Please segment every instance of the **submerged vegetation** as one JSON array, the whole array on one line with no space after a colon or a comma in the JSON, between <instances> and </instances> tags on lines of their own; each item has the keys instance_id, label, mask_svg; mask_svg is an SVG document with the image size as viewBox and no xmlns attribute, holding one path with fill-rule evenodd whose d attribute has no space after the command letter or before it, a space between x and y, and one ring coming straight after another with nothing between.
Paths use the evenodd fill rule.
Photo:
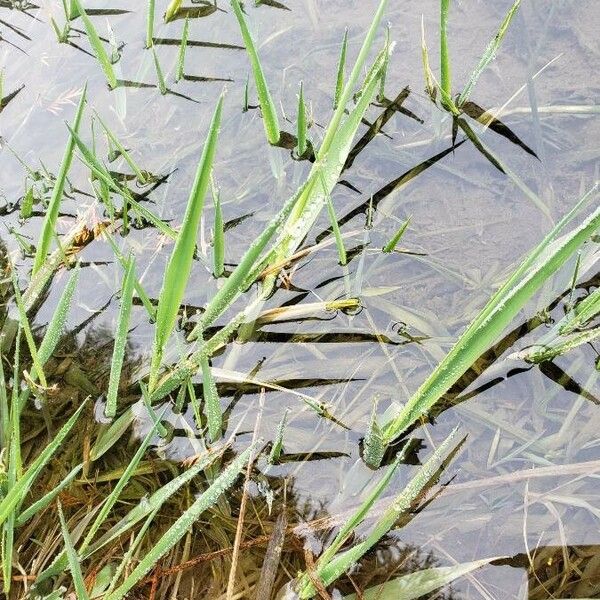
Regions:
<instances>
[{"instance_id":1,"label":"submerged vegetation","mask_svg":"<svg viewBox=\"0 0 600 600\"><path fill-rule=\"evenodd\" d=\"M518 339L506 332L549 282L556 301L539 308L528 324L533 332L563 300L565 313L529 346L512 352L508 358L522 370L547 365L600 337L600 295L595 267L599 256L600 209L598 183L572 195L569 208L516 266L502 265L508 274L463 331L452 334L428 325L418 307L392 309L399 336L353 330L344 335L315 329L290 334L289 341L373 342L387 357L371 368L395 370L388 348L431 341L435 348L426 359L428 374L413 395L400 377L395 398L380 399L378 385L365 384L368 398L358 419L352 401L319 391L325 354L315 349L315 377L305 382L288 366L271 377L245 350L247 341L269 342L287 335L283 324L358 317L369 297L379 298L392 289L394 259L428 260L427 254L402 246L414 228L413 217L374 219L382 200L463 145L471 147L547 218L550 209L482 140L486 128L508 141L519 154L539 158L498 116L470 101L479 80L498 52L522 2L515 0L460 93L453 88L450 45L454 2L439 0L439 82L431 66L423 28L421 52L426 103L442 124L451 123L449 146L375 193L354 213L342 214L335 195L340 188L355 190L344 176L359 154L386 136L384 128L396 113L423 122L402 104L410 92L406 87L394 101L385 97L393 68L394 30L381 27L390 3L380 0L357 53L347 28L336 48L336 69L329 73L331 114L315 114L309 84L294 81L295 99L279 111L264 64L268 59L245 2L149 2L141 12L144 51L137 74L128 79L108 18L121 12L78 0L63 1L63 30L51 19L59 42L81 48L108 85L120 126L129 119L121 92L153 88L164 100L193 100L183 86L193 81L193 46L245 51L252 78L245 82L243 102L225 89L214 105L197 108L209 122L205 139L188 141L195 168L183 214L170 219L153 203L178 166L153 173L141 166L140 152L105 122L106 108L96 102L83 78L57 175L26 167L26 191L18 207L23 228L42 215L34 241L12 230L24 260L3 251L1 291L6 300L0 312L0 521L3 594L8 598L56 599L187 598L332 598L418 598L445 589L486 565L512 565L504 550L486 548L481 555L443 566L411 546L390 561L387 570L356 581L353 576L422 511L441 502L454 485L439 482L464 448L470 429L442 426L436 438L425 425L469 393L468 388L491 364L497 374L503 353ZM265 134L257 154L268 153L264 172L275 171L286 149L297 168L293 191L240 247L237 227L252 214L227 221L236 205L219 184L231 176L219 150L236 111L245 120L259 114ZM343 452L311 448L304 453L291 452L298 441L294 420L321 435L340 430L361 457L339 478L350 499L334 518L310 511L289 522L298 491L284 465L349 457ZM72 357L86 357L80 333L101 313L85 307L85 323L68 332L84 273L92 270L105 283L104 264L116 265L109 302L117 308L113 328L88 350L97 377L91 377ZM243 46L193 40L192 20L224 10L237 25ZM329 246L334 250L333 293L316 286L312 294L295 284L294 272L308 266ZM497 420L494 449L504 429L522 445L514 453L543 448L537 466L551 470L557 447L541 434L533 439ZM284 393L299 410L293 416L288 406L265 428L265 396ZM64 206L75 198L84 199L72 228L63 234ZM363 287L367 262L387 270L380 286ZM566 388L589 400L598 371L592 369L585 386L561 380ZM149 262L143 232L155 234L162 262ZM131 342L136 328L142 329L147 352L134 361ZM266 546L249 579L244 550ZM181 39L156 38L160 14L165 26L181 28ZM237 422L233 417L236 404L252 394L258 399ZM269 301L284 289L301 295L273 308ZM352 233L342 227L358 214L364 216L365 226ZM159 50L162 44L177 46L174 66ZM347 372L333 383L363 382L362 374ZM307 240L317 223L328 227L312 246ZM255 7L287 10L284 3L264 1ZM429 449L419 455L421 426ZM160 265L159 286L147 282ZM259 106L249 105L253 80ZM162 127L149 117L143 126L152 130ZM85 172L86 190L72 172ZM0 110L14 98L0 94ZM470 417L485 421L475 406ZM510 375L482 383L491 387ZM38 316L51 310L42 327ZM383 111L370 122L370 110ZM295 135L281 129L290 122Z\"/></svg>"}]
</instances>

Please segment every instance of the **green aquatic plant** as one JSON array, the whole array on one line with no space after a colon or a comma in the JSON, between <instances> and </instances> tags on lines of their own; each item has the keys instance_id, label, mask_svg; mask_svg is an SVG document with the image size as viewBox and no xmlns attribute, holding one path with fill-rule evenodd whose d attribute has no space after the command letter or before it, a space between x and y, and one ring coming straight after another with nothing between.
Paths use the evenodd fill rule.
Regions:
<instances>
[{"instance_id":1,"label":"green aquatic plant","mask_svg":"<svg viewBox=\"0 0 600 600\"><path fill-rule=\"evenodd\" d=\"M216 278L220 278L224 272L225 237L224 236L224 225L220 194L219 190L213 185L212 193L215 211L213 238L213 273Z\"/></svg>"},{"instance_id":2,"label":"green aquatic plant","mask_svg":"<svg viewBox=\"0 0 600 600\"><path fill-rule=\"evenodd\" d=\"M600 228L600 208L596 209L583 223L561 238L559 234L574 218L583 204L596 193L597 185L592 190L583 196L571 211L561 219L548 235L535 247L497 292L492 297L476 318L471 323L439 365L398 413L384 425L383 435L386 445L390 443L426 414L477 359L480 355L492 345L502 332L542 285Z\"/></svg>"},{"instance_id":3,"label":"green aquatic plant","mask_svg":"<svg viewBox=\"0 0 600 600\"><path fill-rule=\"evenodd\" d=\"M280 130L276 108L270 93L256 46L248 27L244 14L240 5L239 0L231 0L231 4L235 15L238 21L242 35L250 61L263 118L264 126L267 139L269 143L274 145L278 143L280 138Z\"/></svg>"}]
</instances>

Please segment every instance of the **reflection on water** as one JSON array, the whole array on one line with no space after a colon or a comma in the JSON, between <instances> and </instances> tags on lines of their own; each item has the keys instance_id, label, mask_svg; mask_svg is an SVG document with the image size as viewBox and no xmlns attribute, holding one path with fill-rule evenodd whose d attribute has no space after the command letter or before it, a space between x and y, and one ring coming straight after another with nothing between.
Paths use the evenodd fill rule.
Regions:
<instances>
[{"instance_id":1,"label":"reflection on water","mask_svg":"<svg viewBox=\"0 0 600 600\"><path fill-rule=\"evenodd\" d=\"M438 1L392 3L387 14L397 46L389 68L385 98L372 107L333 198L351 260L346 271L339 266L326 214L319 219L304 246L312 249L287 266L267 309L351 296L361 298L361 311L322 313L261 324L243 343L234 341L212 361L235 449L249 443L261 410L260 434L270 441L285 411L289 409L282 464L255 472L239 568L250 591L257 586L271 535L283 511L286 515L285 544L271 587L274 592L306 565L305 546L316 554L378 476L360 462L360 445L375 394L383 408L406 401L499 284L514 263L598 176L598 121L592 65L598 63L596 2L525 2L494 64L481 78L466 112L488 128L475 131L501 161L500 169L452 120L436 109L425 94L420 55L421 13L434 65ZM151 53L145 51L145 9L120 0L96 2L91 12L101 34L114 46L118 77L129 84L110 93L76 21L60 45L50 25L50 15L63 27L61 3L0 1L0 55L4 97L0 104L0 214L6 227L0 234L24 277L31 263L23 244L34 242L67 136L64 119L70 119L85 79L91 104L145 170L159 178L133 195L173 226L179 225L214 103L226 82L226 106L215 170L228 223L226 262L230 267L307 173L311 160L296 160L291 132L279 148L267 148L251 85L249 112L242 112L248 67L236 23L225 2L186 6L168 25L156 20L154 41L172 94L159 94ZM509 556L455 583L439 598L570 598L598 596L598 405L597 349L589 344L539 367L509 360L507 355L536 341L551 320L564 315L565 297L556 297L573 272L568 269L537 297L505 336L466 373L427 423L411 432L415 448L378 510L409 480L415 466L459 423L468 439L419 510L390 534L339 587L348 594L414 569L496 556ZM355 55L376 2L306 0L280 3L263 1L245 5L261 47L267 78L293 130L298 82L302 79L314 122L309 135L317 142L330 113L339 44L348 25L350 54ZM93 238L79 253L84 264L74 312L47 373L60 392L44 415L30 412L29 449L88 394L101 406L107 387L121 269L106 241ZM164 594L180 572L179 588L217 598L228 575L239 491L211 514L211 529L163 566L156 587ZM166 413L171 438L156 441L155 452L128 490L128 500L143 497L204 448L188 397L180 408ZM451 44L456 82L464 82L511 2L485 3L469 0L452 7ZM140 402L138 385L154 332L141 305L133 311L120 403L136 406L133 431L142 436L150 426ZM121 250L134 249L149 298L155 302L170 245L150 224L132 219L127 237L114 236ZM63 504L83 514L103 497L104 487L135 448L126 434L110 453L85 468L98 482L78 485ZM61 211L61 234L78 222L105 219L90 191L87 171L75 160ZM218 286L210 274L210 229L206 223L199 240L199 256L185 300L185 329ZM106 145L97 122L93 132L87 119L83 128L85 140L94 138L112 172L126 174L128 165ZM66 279L57 277L35 316L36 336L49 318ZM185 78L175 85L173 78L184 17L191 18ZM89 414L69 452L89 452L98 428ZM412 220L398 253L383 255L378 251L409 216ZM582 267L579 295L599 287L597 269L592 261ZM169 507L153 535L158 537L186 499L182 496ZM329 406L333 420L320 419L301 396ZM28 188L33 189L32 218L18 220ZM62 476L59 467L43 484L49 487ZM22 543L35 534L38 522L22 533ZM32 549L24 549L20 561L31 566ZM175 359L182 353L183 334L172 350ZM488 118L503 106L499 122ZM200 377L192 388L202 397ZM3 298L10 288L2 279Z\"/></svg>"}]
</instances>

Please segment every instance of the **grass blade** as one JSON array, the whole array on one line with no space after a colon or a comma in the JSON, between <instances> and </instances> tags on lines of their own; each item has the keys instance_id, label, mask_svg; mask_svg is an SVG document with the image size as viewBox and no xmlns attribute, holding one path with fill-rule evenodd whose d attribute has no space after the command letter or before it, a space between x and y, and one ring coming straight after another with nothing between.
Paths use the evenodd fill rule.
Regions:
<instances>
[{"instance_id":1,"label":"grass blade","mask_svg":"<svg viewBox=\"0 0 600 600\"><path fill-rule=\"evenodd\" d=\"M216 147L222 112L223 96L221 96L214 113L206 142L204 146L180 231L167 266L159 299L151 366L149 392L153 392L162 358L164 347L174 327L179 309L191 271L196 242L197 232L211 173Z\"/></svg>"},{"instance_id":2,"label":"grass blade","mask_svg":"<svg viewBox=\"0 0 600 600\"><path fill-rule=\"evenodd\" d=\"M460 577L467 575L501 557L495 557L471 562L458 564L447 567L435 567L414 572L388 581L380 585L369 588L360 594L360 600L383 600L387 598L391 599L414 600L427 596L438 589L448 585ZM359 600L357 593L344 596L343 600Z\"/></svg>"},{"instance_id":3,"label":"grass blade","mask_svg":"<svg viewBox=\"0 0 600 600\"><path fill-rule=\"evenodd\" d=\"M278 426L273 444L268 457L268 463L273 465L278 463L283 449L283 439L287 422L287 418L289 410L290 409L286 409L283 416Z\"/></svg>"},{"instance_id":4,"label":"grass blade","mask_svg":"<svg viewBox=\"0 0 600 600\"><path fill-rule=\"evenodd\" d=\"M326 185L323 175L321 174L321 181L324 193L326 197L326 204L332 230L334 234L339 259L339 263L343 266L347 264L347 256L337 217L335 211L332 200Z\"/></svg>"},{"instance_id":5,"label":"grass blade","mask_svg":"<svg viewBox=\"0 0 600 600\"><path fill-rule=\"evenodd\" d=\"M40 237L37 247L32 269L32 275L36 275L46 259L50 246L53 234L56 230L56 223L67 177L72 161L74 146L74 141L72 136L70 136L65 149L60 167L56 179L48 205L42 226ZM84 86L79 102L73 124L73 131L78 132L85 103L87 86Z\"/></svg>"},{"instance_id":6,"label":"grass blade","mask_svg":"<svg viewBox=\"0 0 600 600\"><path fill-rule=\"evenodd\" d=\"M205 408L208 424L208 434L210 442L214 443L222 436L223 422L221 405L215 382L212 374L210 365L207 357L203 357L201 361L202 374L203 378L203 391Z\"/></svg>"},{"instance_id":7,"label":"grass blade","mask_svg":"<svg viewBox=\"0 0 600 600\"><path fill-rule=\"evenodd\" d=\"M34 516L43 510L53 502L57 498L60 493L68 487L82 470L83 466L80 464L70 471L53 489L20 513L16 521L15 526L20 527L29 521Z\"/></svg>"},{"instance_id":8,"label":"grass blade","mask_svg":"<svg viewBox=\"0 0 600 600\"><path fill-rule=\"evenodd\" d=\"M440 0L440 55L441 89L443 96L447 98L451 98L451 72L447 33L448 17L450 0Z\"/></svg>"},{"instance_id":9,"label":"grass blade","mask_svg":"<svg viewBox=\"0 0 600 600\"><path fill-rule=\"evenodd\" d=\"M114 145L118 152L124 159L135 174L139 183L143 185L147 182L147 178L140 168L137 165L127 150L99 116L97 112L94 113L100 123L111 143Z\"/></svg>"},{"instance_id":10,"label":"grass blade","mask_svg":"<svg viewBox=\"0 0 600 600\"><path fill-rule=\"evenodd\" d=\"M72 271L64 290L47 327L38 351L41 364L44 365L49 360L62 336L63 335L68 314L71 306L73 297L80 273L80 267L77 263Z\"/></svg>"},{"instance_id":11,"label":"grass blade","mask_svg":"<svg viewBox=\"0 0 600 600\"><path fill-rule=\"evenodd\" d=\"M43 370L42 364L39 359L38 353L32 333L30 324L28 319L16 276L13 267L11 267L11 275L15 299L19 314L19 322L25 336L34 368L36 374L44 388L47 388L47 384Z\"/></svg>"},{"instance_id":12,"label":"grass blade","mask_svg":"<svg viewBox=\"0 0 600 600\"><path fill-rule=\"evenodd\" d=\"M59 502L58 510L62 533L65 545L65 550L67 554L69 566L73 579L77 600L89 600L89 596L86 589L81 570L79 558L73 546L72 540L66 524L61 505Z\"/></svg>"},{"instance_id":13,"label":"grass blade","mask_svg":"<svg viewBox=\"0 0 600 600\"><path fill-rule=\"evenodd\" d=\"M269 91L257 50L251 35L243 12L240 5L239 0L231 0L232 7L238 21L244 42L249 56L263 118L266 136L270 144L278 144L280 137L280 129L278 121L276 108Z\"/></svg>"},{"instance_id":14,"label":"grass blade","mask_svg":"<svg viewBox=\"0 0 600 600\"><path fill-rule=\"evenodd\" d=\"M177 67L175 79L176 82L184 78L185 72L185 58L186 52L189 33L189 19L190 18L186 17L183 27L181 42L179 50Z\"/></svg>"},{"instance_id":15,"label":"grass blade","mask_svg":"<svg viewBox=\"0 0 600 600\"><path fill-rule=\"evenodd\" d=\"M224 272L224 255L225 251L224 230L224 224L219 190L213 187L213 197L215 212L213 242L213 273L216 279L222 276Z\"/></svg>"},{"instance_id":16,"label":"grass blade","mask_svg":"<svg viewBox=\"0 0 600 600\"><path fill-rule=\"evenodd\" d=\"M215 504L223 493L231 487L250 459L254 447L250 447L243 452L219 475L208 489L198 497L188 509L182 514L161 539L142 559L133 571L117 589L105 598L105 600L120 600L151 570L158 560L176 545L197 520L202 513Z\"/></svg>"},{"instance_id":17,"label":"grass blade","mask_svg":"<svg viewBox=\"0 0 600 600\"><path fill-rule=\"evenodd\" d=\"M122 286L120 307L115 338L115 342L112 356L109 381L105 411L106 418L114 418L117 410L117 398L128 333L132 305L135 276L135 260L132 255L129 259Z\"/></svg>"},{"instance_id":18,"label":"grass blade","mask_svg":"<svg viewBox=\"0 0 600 600\"><path fill-rule=\"evenodd\" d=\"M155 18L155 0L148 0L147 20L146 43L146 48L149 48L153 46L154 18Z\"/></svg>"},{"instance_id":19,"label":"grass blade","mask_svg":"<svg viewBox=\"0 0 600 600\"><path fill-rule=\"evenodd\" d=\"M457 103L459 107L469 98L472 90L482 73L489 64L494 59L511 22L520 7L521 0L515 0L501 24L498 31L493 39L488 45L477 66L472 73L467 84L459 96Z\"/></svg>"},{"instance_id":20,"label":"grass blade","mask_svg":"<svg viewBox=\"0 0 600 600\"><path fill-rule=\"evenodd\" d=\"M182 4L182 0L171 0L169 4L165 13L164 18L165 23L170 22L174 17L178 11Z\"/></svg>"},{"instance_id":21,"label":"grass blade","mask_svg":"<svg viewBox=\"0 0 600 600\"><path fill-rule=\"evenodd\" d=\"M106 77L110 89L117 88L117 78L112 64L108 55L92 22L86 12L83 8L79 0L73 0L71 5L79 13L81 17L92 48L101 67Z\"/></svg>"},{"instance_id":22,"label":"grass blade","mask_svg":"<svg viewBox=\"0 0 600 600\"><path fill-rule=\"evenodd\" d=\"M307 129L306 112L303 94L303 83L300 81L300 89L298 99L297 128L297 147L296 151L299 157L301 157L306 153L307 147Z\"/></svg>"},{"instance_id":23,"label":"grass blade","mask_svg":"<svg viewBox=\"0 0 600 600\"><path fill-rule=\"evenodd\" d=\"M340 103L344 87L345 71L347 48L348 30L346 27L344 34L338 64L335 89L333 107L335 111Z\"/></svg>"},{"instance_id":24,"label":"grass blade","mask_svg":"<svg viewBox=\"0 0 600 600\"><path fill-rule=\"evenodd\" d=\"M394 235L387 244L383 247L382 251L385 253L392 253L403 236L407 229L411 219L409 217L400 227Z\"/></svg>"},{"instance_id":25,"label":"grass blade","mask_svg":"<svg viewBox=\"0 0 600 600\"><path fill-rule=\"evenodd\" d=\"M158 87L161 94L165 96L168 90L162 69L155 49L153 45L152 49L153 59L157 76Z\"/></svg>"}]
</instances>

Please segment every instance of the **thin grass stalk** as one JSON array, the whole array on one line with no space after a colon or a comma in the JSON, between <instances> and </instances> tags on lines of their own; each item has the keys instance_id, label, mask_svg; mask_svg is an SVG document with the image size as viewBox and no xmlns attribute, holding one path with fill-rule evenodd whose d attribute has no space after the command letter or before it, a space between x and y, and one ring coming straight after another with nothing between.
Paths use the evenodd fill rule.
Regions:
<instances>
[{"instance_id":1,"label":"thin grass stalk","mask_svg":"<svg viewBox=\"0 0 600 600\"><path fill-rule=\"evenodd\" d=\"M450 0L440 0L440 62L441 84L441 90L445 97L451 98L451 71L447 31Z\"/></svg>"},{"instance_id":2,"label":"thin grass stalk","mask_svg":"<svg viewBox=\"0 0 600 600\"><path fill-rule=\"evenodd\" d=\"M154 46L152 46L153 59L157 76L157 82L159 90L162 95L166 95L168 91L165 78L160 64L159 59Z\"/></svg>"},{"instance_id":3,"label":"thin grass stalk","mask_svg":"<svg viewBox=\"0 0 600 600\"><path fill-rule=\"evenodd\" d=\"M70 485L81 472L83 468L82 463L74 468L49 492L33 503L19 514L15 524L16 527L21 527L37 514L49 506L59 495L63 491L69 487Z\"/></svg>"},{"instance_id":4,"label":"thin grass stalk","mask_svg":"<svg viewBox=\"0 0 600 600\"><path fill-rule=\"evenodd\" d=\"M30 324L28 319L17 279L13 267L11 267L11 275L16 305L18 309L20 326L22 327L36 374L39 379L41 384L44 388L48 388L42 365L38 356L38 351L32 333Z\"/></svg>"},{"instance_id":5,"label":"thin grass stalk","mask_svg":"<svg viewBox=\"0 0 600 600\"><path fill-rule=\"evenodd\" d=\"M149 48L153 46L154 25L155 13L155 0L148 0L146 31L146 48Z\"/></svg>"},{"instance_id":6,"label":"thin grass stalk","mask_svg":"<svg viewBox=\"0 0 600 600\"><path fill-rule=\"evenodd\" d=\"M495 36L488 45L477 66L472 73L467 84L458 97L457 104L459 108L467 101L481 74L489 64L494 59L499 48L511 22L516 14L520 6L521 0L515 0L501 24Z\"/></svg>"},{"instance_id":7,"label":"thin grass stalk","mask_svg":"<svg viewBox=\"0 0 600 600\"><path fill-rule=\"evenodd\" d=\"M92 22L86 12L83 8L79 0L72 0L72 4L79 13L81 17L92 48L101 67L106 77L110 89L116 88L118 83L116 75L113 66L109 57Z\"/></svg>"},{"instance_id":8,"label":"thin grass stalk","mask_svg":"<svg viewBox=\"0 0 600 600\"><path fill-rule=\"evenodd\" d=\"M175 80L177 82L184 78L185 74L185 59L187 47L189 32L189 19L190 18L186 17L183 27L180 47L179 49L177 66Z\"/></svg>"},{"instance_id":9,"label":"thin grass stalk","mask_svg":"<svg viewBox=\"0 0 600 600\"><path fill-rule=\"evenodd\" d=\"M219 278L223 276L224 270L225 239L224 236L224 224L219 190L213 186L213 199L215 211L213 241L213 274L215 278Z\"/></svg>"},{"instance_id":10,"label":"thin grass stalk","mask_svg":"<svg viewBox=\"0 0 600 600\"><path fill-rule=\"evenodd\" d=\"M158 543L144 556L135 568L118 588L106 597L105 600L121 600L156 564L160 559L176 545L197 520L203 512L215 504L219 499L233 484L240 474L251 457L253 447L250 447L240 454L215 480L204 493L199 496L162 537Z\"/></svg>"},{"instance_id":11,"label":"thin grass stalk","mask_svg":"<svg viewBox=\"0 0 600 600\"><path fill-rule=\"evenodd\" d=\"M221 95L214 113L206 142L203 149L181 228L166 269L162 287L159 297L153 350L151 362L149 392L154 391L165 345L173 330L191 271L196 244L197 232L203 208L205 195L208 187L215 154L222 113L223 96Z\"/></svg>"},{"instance_id":12,"label":"thin grass stalk","mask_svg":"<svg viewBox=\"0 0 600 600\"><path fill-rule=\"evenodd\" d=\"M135 258L130 256L127 266L122 286L120 309L117 324L117 328L115 336L115 342L113 350L105 411L105 416L111 419L116 416L117 408L117 399L122 368L124 359L132 305L135 276Z\"/></svg>"},{"instance_id":13,"label":"thin grass stalk","mask_svg":"<svg viewBox=\"0 0 600 600\"><path fill-rule=\"evenodd\" d=\"M335 110L338 108L344 88L346 60L348 35L348 29L346 28L344 32L344 35L340 52L340 56L338 60L338 63L334 96L333 109Z\"/></svg>"},{"instance_id":14,"label":"thin grass stalk","mask_svg":"<svg viewBox=\"0 0 600 600\"><path fill-rule=\"evenodd\" d=\"M522 266L514 273L521 273L518 279L513 275L461 336L452 349L395 418L384 427L384 436L388 444L414 423L432 407L464 373L473 363L497 338L526 303L548 278L554 274L600 226L600 208L598 208L578 227L551 246L542 242L530 255L538 257L545 249L543 259L532 265L531 257L523 262L531 267L522 274Z\"/></svg>"},{"instance_id":15,"label":"thin grass stalk","mask_svg":"<svg viewBox=\"0 0 600 600\"><path fill-rule=\"evenodd\" d=\"M385 102L385 86L387 75L388 68L389 64L389 51L386 56L386 59L382 69L381 77L380 82L380 88L376 99L380 102ZM386 32L385 47L389 48L391 43L390 38L390 28L389 23Z\"/></svg>"},{"instance_id":16,"label":"thin grass stalk","mask_svg":"<svg viewBox=\"0 0 600 600\"><path fill-rule=\"evenodd\" d=\"M278 464L283 448L283 441L289 410L290 409L286 408L277 428L276 434L268 458L268 463L272 465Z\"/></svg>"},{"instance_id":17,"label":"thin grass stalk","mask_svg":"<svg viewBox=\"0 0 600 600\"><path fill-rule=\"evenodd\" d=\"M306 153L307 147L307 128L306 111L303 93L303 83L300 81L300 89L298 97L297 122L297 147L296 151L299 157L301 157Z\"/></svg>"},{"instance_id":18,"label":"thin grass stalk","mask_svg":"<svg viewBox=\"0 0 600 600\"><path fill-rule=\"evenodd\" d=\"M244 42L249 56L263 118L266 136L270 144L274 145L278 143L280 138L280 130L276 108L270 93L264 74L258 53L244 15L240 5L239 0L231 0L232 7L238 21Z\"/></svg>"},{"instance_id":19,"label":"thin grass stalk","mask_svg":"<svg viewBox=\"0 0 600 600\"><path fill-rule=\"evenodd\" d=\"M249 108L249 76L247 76L247 77L244 88L243 104L242 108L242 112L248 112Z\"/></svg>"},{"instance_id":20,"label":"thin grass stalk","mask_svg":"<svg viewBox=\"0 0 600 600\"><path fill-rule=\"evenodd\" d=\"M156 310L141 284L140 280L134 275L134 287L137 295L140 299L149 317L150 321L155 321L156 315ZM128 260L123 255L111 234L105 229L102 234L109 244L113 253L119 261L125 274L128 266Z\"/></svg>"},{"instance_id":21,"label":"thin grass stalk","mask_svg":"<svg viewBox=\"0 0 600 600\"><path fill-rule=\"evenodd\" d=\"M32 275L35 276L43 265L49 251L52 238L52 234L56 231L56 225L65 185L72 161L75 143L71 134L67 143L56 179L44 218L37 246L32 269ZM83 88L73 123L73 131L78 132L85 104L86 97L87 83Z\"/></svg>"}]
</instances>

